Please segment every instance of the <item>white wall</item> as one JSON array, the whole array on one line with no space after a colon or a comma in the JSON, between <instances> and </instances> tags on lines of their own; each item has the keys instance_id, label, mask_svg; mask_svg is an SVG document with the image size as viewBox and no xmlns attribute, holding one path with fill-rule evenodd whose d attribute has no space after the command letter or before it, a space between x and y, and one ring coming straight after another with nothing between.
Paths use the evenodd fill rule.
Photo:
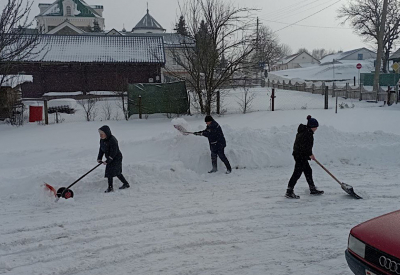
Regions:
<instances>
[{"instance_id":1,"label":"white wall","mask_svg":"<svg viewBox=\"0 0 400 275\"><path fill-rule=\"evenodd\" d=\"M363 56L362 60L371 59L376 59L376 54L365 49L362 49L352 54L341 59L342 60L359 60L358 58L358 54L363 54Z\"/></svg>"}]
</instances>

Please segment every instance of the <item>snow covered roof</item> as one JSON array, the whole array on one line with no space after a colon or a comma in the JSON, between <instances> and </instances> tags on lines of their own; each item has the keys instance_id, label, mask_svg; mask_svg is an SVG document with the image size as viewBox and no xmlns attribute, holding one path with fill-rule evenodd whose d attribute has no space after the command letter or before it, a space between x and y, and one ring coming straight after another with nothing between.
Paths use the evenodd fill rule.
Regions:
<instances>
[{"instance_id":1,"label":"snow covered roof","mask_svg":"<svg viewBox=\"0 0 400 275\"><path fill-rule=\"evenodd\" d=\"M83 17L102 17L95 11L94 6L88 5L84 0L72 0L77 6L77 10L74 16ZM48 5L47 9L46 9L37 16L64 16L63 11L63 1L59 0L56 0L56 1L49 5ZM46 6L46 4L40 4L38 5Z\"/></svg>"},{"instance_id":2,"label":"snow covered roof","mask_svg":"<svg viewBox=\"0 0 400 275\"><path fill-rule=\"evenodd\" d=\"M361 50L364 50L369 51L373 53L372 51L368 49L363 47L364 48L353 49L355 50L350 50L345 52L341 52L334 54L327 55L325 56L321 59L321 63L326 63L333 62L334 58L336 60L340 60Z\"/></svg>"},{"instance_id":3,"label":"snow covered roof","mask_svg":"<svg viewBox=\"0 0 400 275\"><path fill-rule=\"evenodd\" d=\"M146 37L140 36L98 36L76 35L71 36L53 35L40 35L40 41L33 52L41 52L22 61L24 62L72 62L87 63L91 62L104 63L154 63L165 64L165 55L164 51L163 40L161 36Z\"/></svg>"},{"instance_id":4,"label":"snow covered roof","mask_svg":"<svg viewBox=\"0 0 400 275\"><path fill-rule=\"evenodd\" d=\"M149 11L147 8L147 12L146 14L136 25L132 30L132 32L139 29L156 30L166 31L165 30L149 13Z\"/></svg>"},{"instance_id":5,"label":"snow covered roof","mask_svg":"<svg viewBox=\"0 0 400 275\"><path fill-rule=\"evenodd\" d=\"M396 59L400 59L400 49L399 49L391 55L389 59L390 60Z\"/></svg>"},{"instance_id":6,"label":"snow covered roof","mask_svg":"<svg viewBox=\"0 0 400 275\"><path fill-rule=\"evenodd\" d=\"M13 88L23 83L28 82L32 82L33 80L33 79L32 75L0 75L0 81L3 80L1 85L3 86L7 86Z\"/></svg>"}]
</instances>

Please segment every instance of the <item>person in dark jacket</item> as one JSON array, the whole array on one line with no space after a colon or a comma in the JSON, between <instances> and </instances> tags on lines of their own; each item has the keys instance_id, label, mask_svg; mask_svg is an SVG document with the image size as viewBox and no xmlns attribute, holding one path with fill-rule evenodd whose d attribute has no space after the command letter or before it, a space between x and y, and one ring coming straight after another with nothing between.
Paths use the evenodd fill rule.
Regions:
<instances>
[{"instance_id":1,"label":"person in dark jacket","mask_svg":"<svg viewBox=\"0 0 400 275\"><path fill-rule=\"evenodd\" d=\"M129 184L122 174L122 161L123 157L121 152L120 152L117 139L112 135L110 128L106 124L98 130L100 135L100 147L97 159L97 163L102 163L106 165L105 173L105 177L108 178L108 187L105 193L113 192L113 177L117 177L123 184L119 189L129 188L130 186ZM106 160L102 161L103 156L105 156Z\"/></svg>"},{"instance_id":2,"label":"person in dark jacket","mask_svg":"<svg viewBox=\"0 0 400 275\"><path fill-rule=\"evenodd\" d=\"M195 135L204 136L208 138L209 143L211 152L212 168L208 173L212 173L217 172L217 158L218 156L225 165L227 169L226 174L230 174L232 170L229 161L225 155L224 150L226 146L226 141L222 130L220 125L209 115L205 117L205 121L207 125L206 129L198 132L194 132Z\"/></svg>"},{"instance_id":3,"label":"person in dark jacket","mask_svg":"<svg viewBox=\"0 0 400 275\"><path fill-rule=\"evenodd\" d=\"M286 194L284 195L288 198L301 198L295 194L293 190L298 180L301 176L303 172L310 189L310 194L315 195L320 195L325 192L321 190L317 190L313 180L312 174L312 170L308 162L310 160L315 160L312 150L314 142L314 138L313 136L319 125L317 120L309 115L307 118L308 122L307 125L300 124L298 128L298 132L296 136L292 154L295 160L295 164L294 171L289 181Z\"/></svg>"}]
</instances>

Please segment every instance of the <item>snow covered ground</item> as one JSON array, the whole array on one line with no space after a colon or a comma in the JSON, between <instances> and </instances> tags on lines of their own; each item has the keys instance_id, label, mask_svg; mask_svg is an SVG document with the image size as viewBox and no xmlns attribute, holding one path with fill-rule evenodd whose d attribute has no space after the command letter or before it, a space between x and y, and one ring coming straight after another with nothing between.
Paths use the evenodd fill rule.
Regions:
<instances>
[{"instance_id":1,"label":"snow covered ground","mask_svg":"<svg viewBox=\"0 0 400 275\"><path fill-rule=\"evenodd\" d=\"M1 156L0 161L0 274L79 274L83 275L114 274L305 274L351 274L344 257L349 229L361 222L396 209L400 192L398 184L400 164L400 131L399 124L400 104L379 108L380 104L356 103L353 108L323 110L323 97L300 92L282 91L277 99L287 102L291 100L300 106L309 101L307 108L281 108L274 112L269 111L268 93L259 89L253 89L258 95L252 112L244 115L239 112L234 95L225 100L226 115L216 118L223 128L227 141L226 154L235 168L231 175L225 175L223 165L219 162L219 172L211 175L207 173L211 166L207 139L203 137L183 136L172 127L173 122L186 122L190 131L204 129L205 123L201 115L186 116L173 120L161 115L153 115L146 119L117 120L103 121L100 110L96 121L86 122L80 104L75 105L78 110L74 115L62 114L63 122L46 126L30 123L18 128L0 123ZM319 197L309 196L304 176L299 181L294 191L302 197L298 201L283 198L294 164L291 153L298 124L305 123L308 114L318 119L320 126L315 135L314 155L340 180L352 185L363 200L355 200L343 192L338 184L315 163L311 163L316 185L326 193ZM44 191L43 181L57 187L67 186L96 165L99 138L97 129L106 123L117 138L123 155L123 173L131 184L131 189L104 194L107 185L102 165L73 187L76 198L54 202L54 198ZM115 178L116 188L121 183Z\"/></svg>"}]
</instances>

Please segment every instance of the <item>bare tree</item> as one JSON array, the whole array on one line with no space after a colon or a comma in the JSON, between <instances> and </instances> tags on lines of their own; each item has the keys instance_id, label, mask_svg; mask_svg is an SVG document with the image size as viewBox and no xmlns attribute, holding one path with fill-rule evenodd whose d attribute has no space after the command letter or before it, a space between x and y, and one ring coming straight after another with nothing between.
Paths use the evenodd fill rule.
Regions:
<instances>
[{"instance_id":1,"label":"bare tree","mask_svg":"<svg viewBox=\"0 0 400 275\"><path fill-rule=\"evenodd\" d=\"M173 51L172 56L177 63L189 75L186 80L197 99L202 113L210 114L217 97L217 91L230 82L233 75L243 69L243 67L248 65L245 61L253 51L253 44L255 24L255 20L252 14L253 9L245 8L238 8L234 5L224 0L189 0L182 4L180 13L187 24L187 36L180 49Z\"/></svg>"},{"instance_id":2,"label":"bare tree","mask_svg":"<svg viewBox=\"0 0 400 275\"><path fill-rule=\"evenodd\" d=\"M238 97L238 101L237 102L239 105L242 113L245 114L249 111L254 100L256 96L253 92L251 92L249 88L250 88L245 78L243 85L242 88L241 88L243 92L241 95L241 97Z\"/></svg>"},{"instance_id":3,"label":"bare tree","mask_svg":"<svg viewBox=\"0 0 400 275\"><path fill-rule=\"evenodd\" d=\"M85 114L86 120L89 121L94 121L97 115L97 111L96 106L95 106L97 102L97 98L90 98L88 99L84 99L78 100L78 103L83 107Z\"/></svg>"},{"instance_id":4,"label":"bare tree","mask_svg":"<svg viewBox=\"0 0 400 275\"><path fill-rule=\"evenodd\" d=\"M112 105L109 100L105 99L103 104L102 108L104 119L105 120L109 120L111 119L112 111Z\"/></svg>"},{"instance_id":5,"label":"bare tree","mask_svg":"<svg viewBox=\"0 0 400 275\"><path fill-rule=\"evenodd\" d=\"M305 48L299 48L297 52L298 53L303 53L304 52L309 53L309 50Z\"/></svg>"},{"instance_id":6,"label":"bare tree","mask_svg":"<svg viewBox=\"0 0 400 275\"><path fill-rule=\"evenodd\" d=\"M320 60L325 56L336 53L334 50L327 50L323 48L319 48L321 49L313 49L311 55L315 58L319 60Z\"/></svg>"},{"instance_id":7,"label":"bare tree","mask_svg":"<svg viewBox=\"0 0 400 275\"><path fill-rule=\"evenodd\" d=\"M14 0L7 0L1 13L0 22L0 85L11 78L10 74L14 71L18 62L33 58L45 49L37 49L36 47L40 42L40 38L39 33L36 34L24 35L27 28L28 28L32 25L32 21L29 21L29 15L33 2L34 1Z\"/></svg>"},{"instance_id":8,"label":"bare tree","mask_svg":"<svg viewBox=\"0 0 400 275\"><path fill-rule=\"evenodd\" d=\"M350 6L342 6L338 11L338 18L342 19L343 24L349 21L354 30L354 32L363 37L366 42L373 42L378 46L379 38L379 33L381 28L383 4L383 0L355 0L348 5ZM387 73L388 60L395 41L399 38L400 30L400 5L398 0L389 0L384 30L383 45L383 71Z\"/></svg>"},{"instance_id":9,"label":"bare tree","mask_svg":"<svg viewBox=\"0 0 400 275\"><path fill-rule=\"evenodd\" d=\"M266 65L268 71L270 71L272 65L274 64L285 56L289 55L291 52L290 47L284 44L280 44L278 37L268 26L261 25L258 31L258 38L255 45L256 49L252 59L256 59L255 63L261 63Z\"/></svg>"}]
</instances>

